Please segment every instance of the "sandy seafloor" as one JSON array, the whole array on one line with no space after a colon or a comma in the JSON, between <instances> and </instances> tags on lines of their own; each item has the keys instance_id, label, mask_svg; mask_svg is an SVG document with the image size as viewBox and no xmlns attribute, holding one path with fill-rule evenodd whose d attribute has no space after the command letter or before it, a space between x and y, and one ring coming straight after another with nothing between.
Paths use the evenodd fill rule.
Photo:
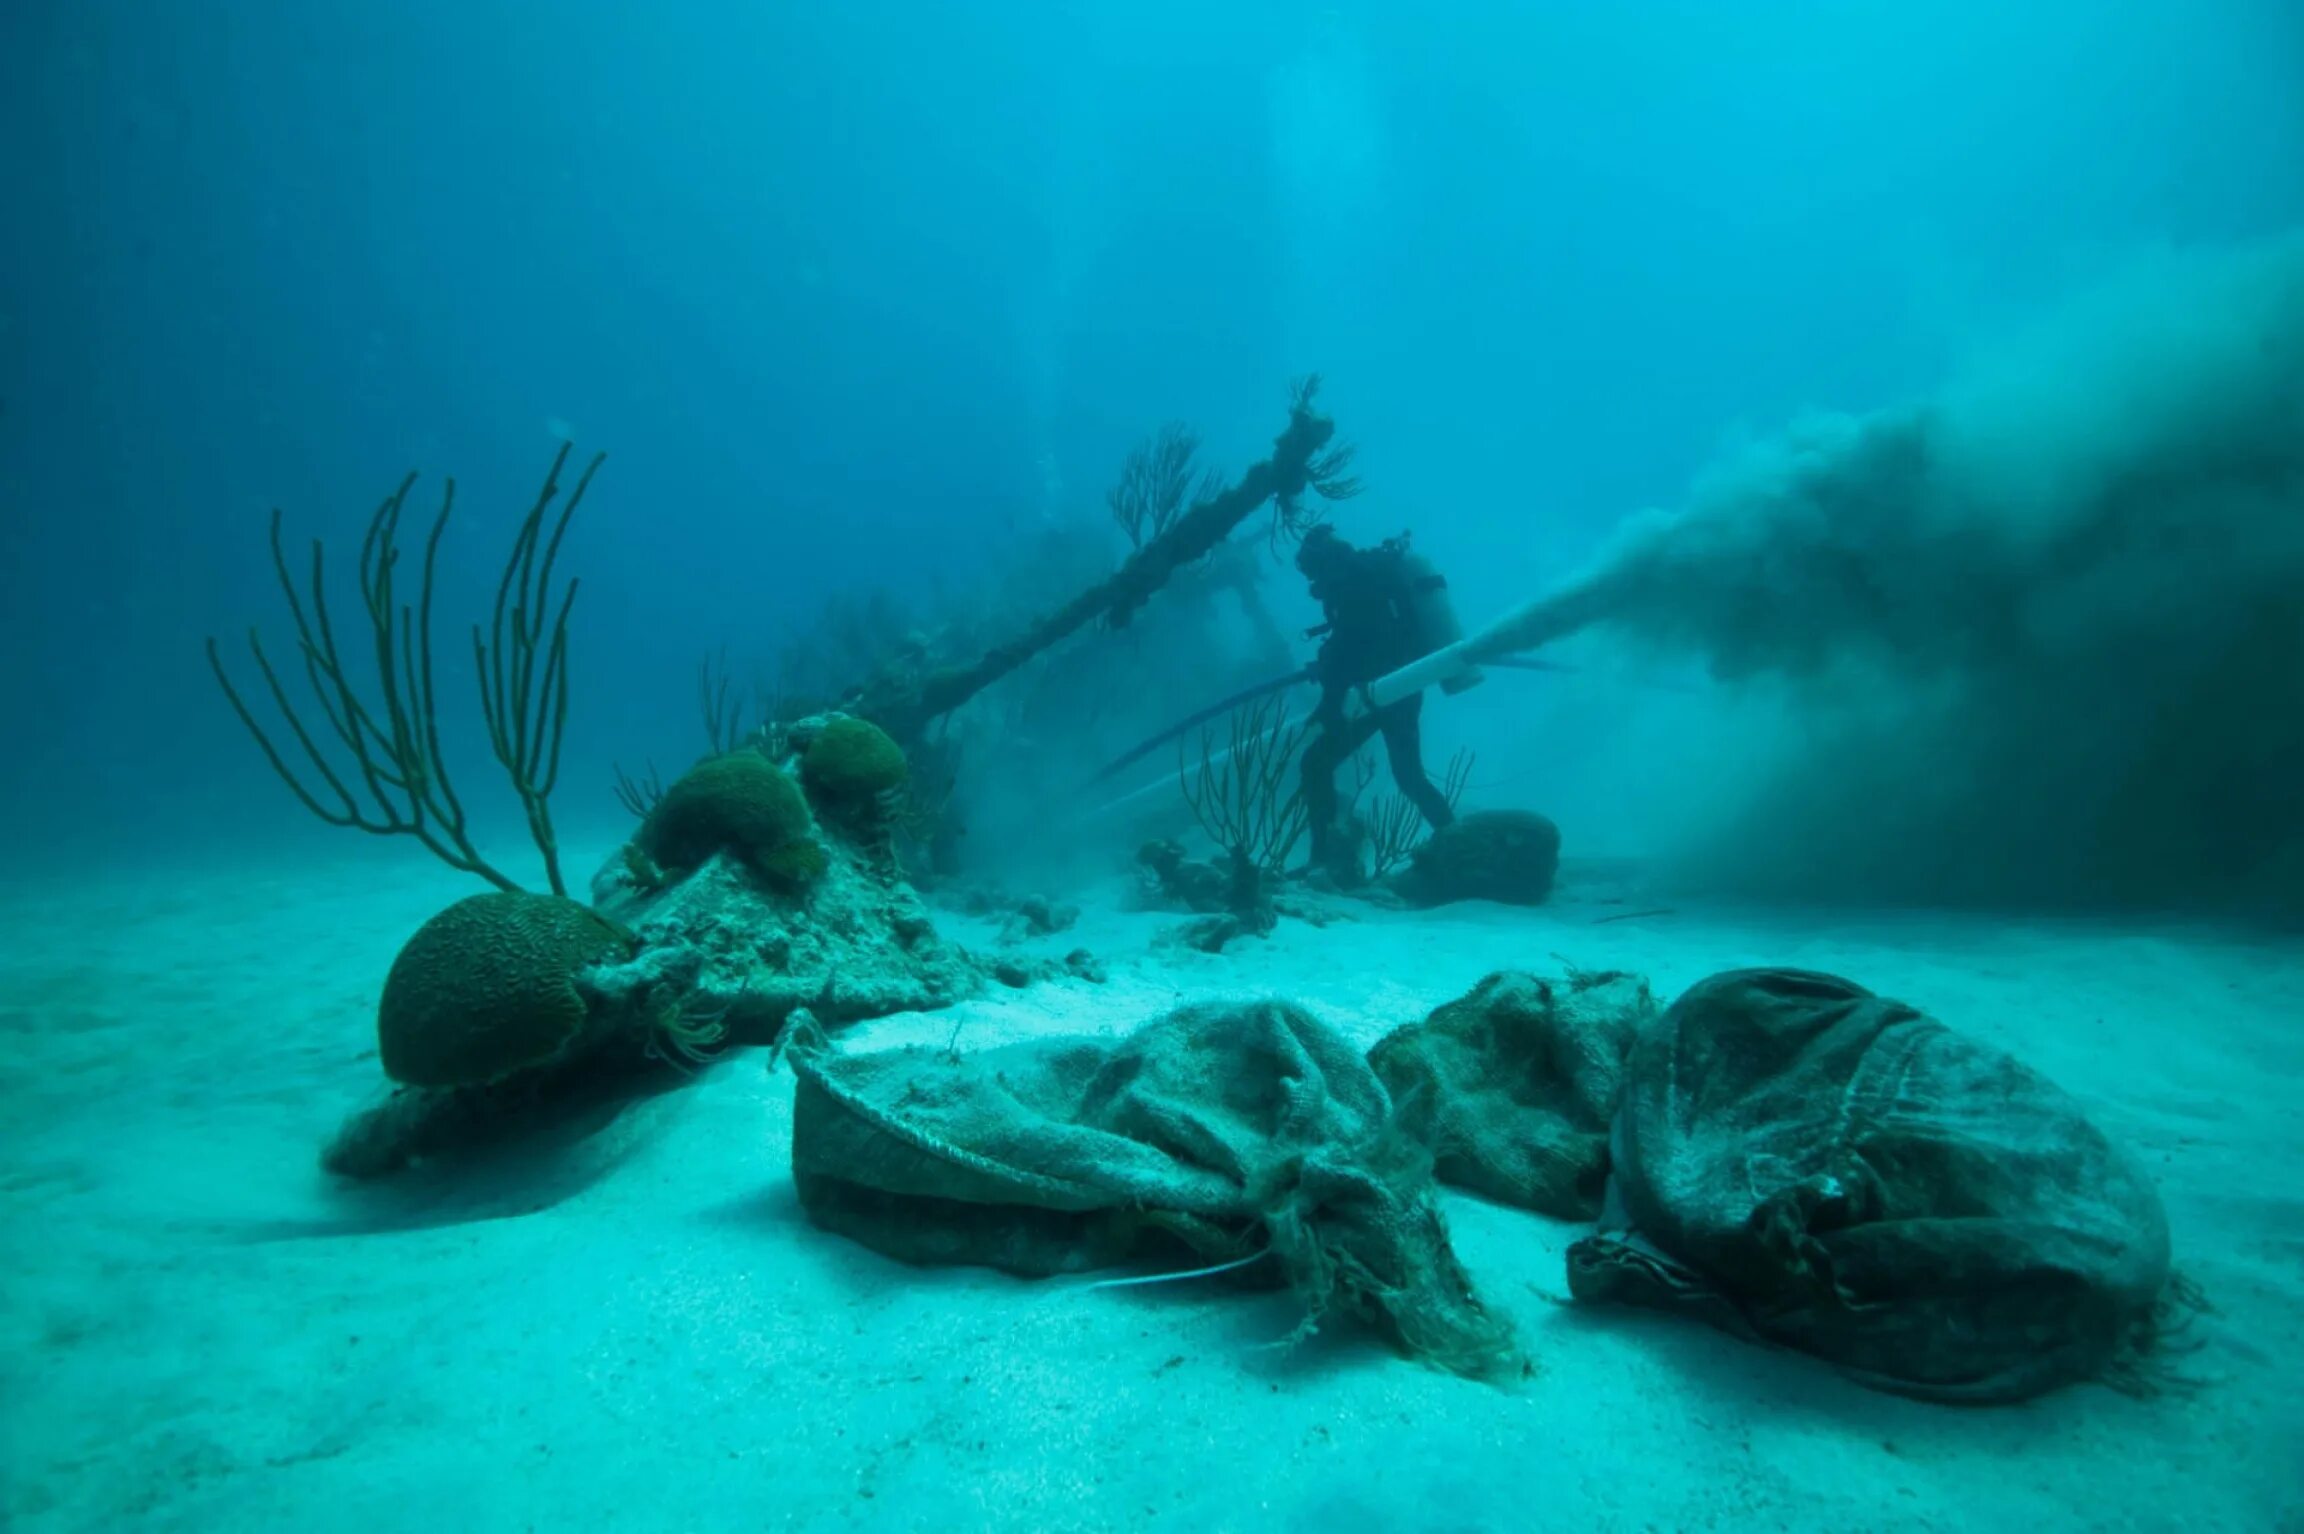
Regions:
<instances>
[{"instance_id":1,"label":"sandy seafloor","mask_svg":"<svg viewBox=\"0 0 2304 1534\"><path fill-rule=\"evenodd\" d=\"M1678 912L1628 920L1575 886L1541 912L1479 906L1282 929L1221 956L1154 957L1149 939L1177 919L1098 906L1044 948L1090 947L1110 964L1109 984L1055 983L854 1030L853 1047L1125 1029L1186 998L1286 995L1365 1042L1503 967L1618 966L1646 973L1664 998L1715 969L1769 962L1838 971L2012 1050L2079 1095L2161 1180L2183 1265L2215 1303L2181 1364L2199 1388L2150 1400L2078 1388L2018 1408L1958 1409L1900 1401L1676 1319L1565 1306L1562 1252L1580 1229L1450 1194L1457 1246L1489 1298L1518 1319L1540 1373L1509 1392L1427 1371L1347 1332L1287 1350L1288 1300L1204 1283L1102 1290L975 1271L910 1271L808 1226L788 1183L790 1081L750 1051L558 1157L515 1158L475 1179L422 1177L349 1198L316 1171L316 1148L377 1086L371 1010L391 955L425 915L473 887L403 847L358 846L329 866L151 874L0 898L0 1086L6 1279L0 1305L0 1525L14 1531L787 1529L1608 1530L2304 1530L2304 946L2219 932L1955 917ZM991 924L947 916L953 936L987 945Z\"/></svg>"}]
</instances>

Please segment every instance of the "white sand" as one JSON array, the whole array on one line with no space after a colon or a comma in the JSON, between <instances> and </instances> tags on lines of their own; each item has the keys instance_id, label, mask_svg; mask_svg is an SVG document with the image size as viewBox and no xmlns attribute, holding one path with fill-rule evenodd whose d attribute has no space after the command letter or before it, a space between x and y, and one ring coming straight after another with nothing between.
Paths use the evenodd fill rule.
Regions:
<instances>
[{"instance_id":1,"label":"white sand","mask_svg":"<svg viewBox=\"0 0 2304 1534\"><path fill-rule=\"evenodd\" d=\"M1110 985L1058 984L863 1028L859 1043L960 1037L963 1048L1046 1030L1121 1030L1182 999L1260 991L1293 997L1364 1041L1504 967L1625 966L1668 995L1714 969L1765 961L1838 971L2013 1050L2086 1099L2160 1176L2184 1265L2219 1307L2199 1328L2197 1396L2139 1401L2090 1387L2017 1408L1961 1410L1903 1402L1678 1320L1559 1306L1570 1227L1451 1196L1457 1245L1488 1295L1521 1322L1542 1374L1512 1393L1441 1376L1347 1335L1274 1350L1295 1319L1284 1301L1193 1284L1099 1291L970 1271L912 1272L810 1228L787 1180L789 1083L749 1053L560 1158L458 1181L422 1176L348 1199L315 1170L319 1143L379 1082L369 1037L374 997L395 948L427 913L470 888L405 849L361 845L331 867L241 871L8 899L0 909L0 1083L7 1280L0 1306L0 1525L20 1531L783 1529L1574 1530L2304 1530L2304 953L2204 932L2128 933L2068 924L1679 915L1595 925L1592 904L1284 926L1273 940L1169 967L1146 948L1161 919L1098 910L1045 946L1107 955ZM987 942L988 926L951 919L963 941Z\"/></svg>"}]
</instances>

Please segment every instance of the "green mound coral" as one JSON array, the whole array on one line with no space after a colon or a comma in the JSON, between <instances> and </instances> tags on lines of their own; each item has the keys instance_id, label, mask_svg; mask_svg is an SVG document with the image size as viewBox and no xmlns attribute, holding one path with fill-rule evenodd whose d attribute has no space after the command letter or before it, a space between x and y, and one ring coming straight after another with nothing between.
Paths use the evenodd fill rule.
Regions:
<instances>
[{"instance_id":1,"label":"green mound coral","mask_svg":"<svg viewBox=\"0 0 2304 1534\"><path fill-rule=\"evenodd\" d=\"M866 720L846 715L829 720L803 754L801 770L805 783L817 802L844 816L875 816L887 813L891 797L906 784L910 770L903 751L886 731Z\"/></svg>"},{"instance_id":2,"label":"green mound coral","mask_svg":"<svg viewBox=\"0 0 2304 1534\"><path fill-rule=\"evenodd\" d=\"M825 871L826 853L810 836L812 821L807 801L792 777L756 751L742 750L704 760L671 785L643 823L636 840L641 852L665 869L684 873L699 867L719 851L729 851L768 879L787 884L806 883Z\"/></svg>"},{"instance_id":3,"label":"green mound coral","mask_svg":"<svg viewBox=\"0 0 2304 1534\"><path fill-rule=\"evenodd\" d=\"M573 982L577 972L600 962L630 958L636 945L629 934L574 899L520 892L487 892L458 901L425 922L403 947L387 975L377 1018L381 1063L391 1079L409 1086L440 1088L479 1086L564 1060L595 1040L595 1024Z\"/></svg>"}]
</instances>

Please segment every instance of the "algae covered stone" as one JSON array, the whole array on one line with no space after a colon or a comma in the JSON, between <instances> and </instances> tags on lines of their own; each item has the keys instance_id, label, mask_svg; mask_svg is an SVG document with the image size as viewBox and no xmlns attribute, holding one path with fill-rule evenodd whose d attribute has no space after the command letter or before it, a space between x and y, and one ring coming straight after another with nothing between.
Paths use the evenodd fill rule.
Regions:
<instances>
[{"instance_id":1,"label":"algae covered stone","mask_svg":"<svg viewBox=\"0 0 2304 1534\"><path fill-rule=\"evenodd\" d=\"M861 718L842 716L829 720L810 743L802 759L801 773L812 795L820 802L848 814L877 812L885 806L887 798L905 785L910 771L902 749L883 729Z\"/></svg>"},{"instance_id":2,"label":"algae covered stone","mask_svg":"<svg viewBox=\"0 0 2304 1534\"><path fill-rule=\"evenodd\" d=\"M692 872L722 850L734 854L761 873L783 882L803 883L824 871L823 853L811 838L812 816L798 784L777 765L755 751L743 750L711 758L697 765L670 786L642 826L636 841L643 853L669 871Z\"/></svg>"},{"instance_id":3,"label":"algae covered stone","mask_svg":"<svg viewBox=\"0 0 2304 1534\"><path fill-rule=\"evenodd\" d=\"M1392 890L1413 905L1427 907L1467 900L1489 900L1512 905L1539 906L1549 898L1558 867L1561 837L1556 826L1544 816L1530 811L1505 809L1471 812L1440 830L1412 853L1410 863L1389 881Z\"/></svg>"},{"instance_id":4,"label":"algae covered stone","mask_svg":"<svg viewBox=\"0 0 2304 1534\"><path fill-rule=\"evenodd\" d=\"M635 946L629 934L577 901L558 896L491 891L463 899L426 921L399 952L385 981L378 1020L381 1063L391 1079L410 1086L443 1088L481 1085L566 1059L592 1040L594 1025L573 979L583 968L630 957Z\"/></svg>"}]
</instances>

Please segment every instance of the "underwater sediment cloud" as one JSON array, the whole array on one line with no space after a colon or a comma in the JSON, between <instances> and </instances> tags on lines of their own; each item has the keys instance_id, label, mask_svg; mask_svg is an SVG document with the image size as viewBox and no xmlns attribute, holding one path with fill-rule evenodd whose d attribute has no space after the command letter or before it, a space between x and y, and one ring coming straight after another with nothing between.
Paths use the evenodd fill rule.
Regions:
<instances>
[{"instance_id":1,"label":"underwater sediment cloud","mask_svg":"<svg viewBox=\"0 0 2304 1534\"><path fill-rule=\"evenodd\" d=\"M2244 249L2164 257L2077 301L1922 406L1805 421L1717 466L1679 510L1636 519L1586 578L1545 604L1551 634L1596 622L1637 644L1696 656L1786 726L1762 767L1679 860L1685 875L1744 893L1836 899L2235 909L2304 916L2304 237Z\"/></svg>"}]
</instances>

